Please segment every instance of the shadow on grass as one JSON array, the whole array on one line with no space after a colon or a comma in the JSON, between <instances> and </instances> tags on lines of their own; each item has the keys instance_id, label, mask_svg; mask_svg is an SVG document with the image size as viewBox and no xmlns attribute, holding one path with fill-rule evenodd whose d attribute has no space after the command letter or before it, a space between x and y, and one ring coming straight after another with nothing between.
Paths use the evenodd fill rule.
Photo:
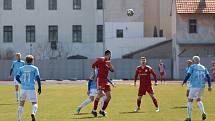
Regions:
<instances>
[{"instance_id":1,"label":"shadow on grass","mask_svg":"<svg viewBox=\"0 0 215 121\"><path fill-rule=\"evenodd\" d=\"M186 106L177 106L175 107L170 108L172 109L184 109L188 107Z\"/></svg>"},{"instance_id":2,"label":"shadow on grass","mask_svg":"<svg viewBox=\"0 0 215 121\"><path fill-rule=\"evenodd\" d=\"M11 105L16 105L18 103L6 103L4 104L0 104L0 106L4 106Z\"/></svg>"},{"instance_id":3,"label":"shadow on grass","mask_svg":"<svg viewBox=\"0 0 215 121\"><path fill-rule=\"evenodd\" d=\"M81 113L77 114L77 113L73 115L87 115L92 113Z\"/></svg>"},{"instance_id":4,"label":"shadow on grass","mask_svg":"<svg viewBox=\"0 0 215 121\"><path fill-rule=\"evenodd\" d=\"M89 119L98 118L102 118L103 116L94 117L90 116L86 116L88 117L81 117L71 118L74 119Z\"/></svg>"},{"instance_id":5,"label":"shadow on grass","mask_svg":"<svg viewBox=\"0 0 215 121\"><path fill-rule=\"evenodd\" d=\"M145 113L143 112L137 112L132 111L128 112L119 112L119 114L134 114L137 113L135 114L140 113Z\"/></svg>"}]
</instances>

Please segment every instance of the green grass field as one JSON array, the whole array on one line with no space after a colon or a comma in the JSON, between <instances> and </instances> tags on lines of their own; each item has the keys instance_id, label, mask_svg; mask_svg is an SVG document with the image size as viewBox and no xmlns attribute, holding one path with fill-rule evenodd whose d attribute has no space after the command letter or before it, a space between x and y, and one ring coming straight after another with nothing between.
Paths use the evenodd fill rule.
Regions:
<instances>
[{"instance_id":1,"label":"green grass field","mask_svg":"<svg viewBox=\"0 0 215 121\"><path fill-rule=\"evenodd\" d=\"M109 106L107 110L109 116L105 117L97 116L99 117L95 118L90 114L92 108L92 104L88 105L87 107L82 110L80 115L75 114L76 107L83 101L87 98L86 91L86 84L81 85L75 84L56 84L54 85L43 85L42 93L39 97L39 108L36 116L38 121L102 121L183 121L186 117L186 102L187 100L185 96L186 87L182 87L178 84L161 85L154 87L155 91L160 107L160 112L156 114L154 106L149 96L147 94L142 100L142 105L141 109L139 113L133 113L134 108L136 104L137 88L130 85L117 85L117 87L112 89L112 99ZM0 121L17 121L17 105L15 102L15 96L13 90L14 90L13 86L4 85L6 86L0 86ZM207 113L207 121L215 121L215 93L213 92L209 93L206 89L205 91L204 98L204 103L205 109ZM24 109L23 117L23 121L30 121L31 107L31 103L27 102ZM193 103L192 121L201 121L201 116L196 104L196 102Z\"/></svg>"}]
</instances>

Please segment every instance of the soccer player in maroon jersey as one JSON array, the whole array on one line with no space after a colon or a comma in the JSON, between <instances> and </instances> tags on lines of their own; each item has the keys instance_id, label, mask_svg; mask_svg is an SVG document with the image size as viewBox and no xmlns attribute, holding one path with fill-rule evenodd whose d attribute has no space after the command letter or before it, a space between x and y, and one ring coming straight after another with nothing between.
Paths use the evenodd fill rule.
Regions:
<instances>
[{"instance_id":1,"label":"soccer player in maroon jersey","mask_svg":"<svg viewBox=\"0 0 215 121\"><path fill-rule=\"evenodd\" d=\"M137 112L141 109L140 108L142 96L146 94L147 91L148 93L152 99L154 104L156 108L156 112L159 112L159 109L156 97L154 95L154 91L153 91L150 77L151 73L153 76L155 81L155 85L157 85L157 78L155 73L151 67L147 65L146 64L147 60L146 62L146 57L141 57L141 62L140 60L141 65L137 67L134 80L134 84L136 87L136 81L139 75L140 79L140 82L137 101L137 106L134 111Z\"/></svg>"},{"instance_id":2,"label":"soccer player in maroon jersey","mask_svg":"<svg viewBox=\"0 0 215 121\"><path fill-rule=\"evenodd\" d=\"M97 67L98 71L97 80L97 93L96 98L94 102L94 106L92 111L91 113L95 116L93 117L97 117L97 112L96 112L100 98L104 96L104 95L106 96L106 100L105 100L102 108L99 113L104 116L106 115L105 109L106 109L111 98L110 87L110 85L108 83L108 79L107 79L109 71L113 72L114 71L112 66L110 62L111 54L112 53L108 50L106 50L105 53L104 57L97 58L97 60L92 64L93 72L96 72L94 71Z\"/></svg>"}]
</instances>

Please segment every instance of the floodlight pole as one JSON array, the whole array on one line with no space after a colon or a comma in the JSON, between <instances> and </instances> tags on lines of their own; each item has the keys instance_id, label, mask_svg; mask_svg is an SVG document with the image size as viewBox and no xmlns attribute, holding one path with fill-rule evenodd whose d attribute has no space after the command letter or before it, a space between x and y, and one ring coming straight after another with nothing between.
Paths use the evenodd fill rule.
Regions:
<instances>
[{"instance_id":1,"label":"floodlight pole","mask_svg":"<svg viewBox=\"0 0 215 121\"><path fill-rule=\"evenodd\" d=\"M104 53L106 49L105 46L105 41L106 43L105 38L106 40L105 35L106 35L105 32L105 0L102 0L103 14L103 50L102 55Z\"/></svg>"}]
</instances>

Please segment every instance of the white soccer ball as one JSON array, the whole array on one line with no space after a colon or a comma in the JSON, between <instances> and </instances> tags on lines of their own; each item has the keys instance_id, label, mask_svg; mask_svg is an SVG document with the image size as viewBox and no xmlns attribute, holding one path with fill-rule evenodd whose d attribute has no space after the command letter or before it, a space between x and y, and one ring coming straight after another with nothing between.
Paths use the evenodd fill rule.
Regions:
<instances>
[{"instance_id":1,"label":"white soccer ball","mask_svg":"<svg viewBox=\"0 0 215 121\"><path fill-rule=\"evenodd\" d=\"M133 16L134 14L134 10L132 9L127 9L127 15L129 16Z\"/></svg>"}]
</instances>

